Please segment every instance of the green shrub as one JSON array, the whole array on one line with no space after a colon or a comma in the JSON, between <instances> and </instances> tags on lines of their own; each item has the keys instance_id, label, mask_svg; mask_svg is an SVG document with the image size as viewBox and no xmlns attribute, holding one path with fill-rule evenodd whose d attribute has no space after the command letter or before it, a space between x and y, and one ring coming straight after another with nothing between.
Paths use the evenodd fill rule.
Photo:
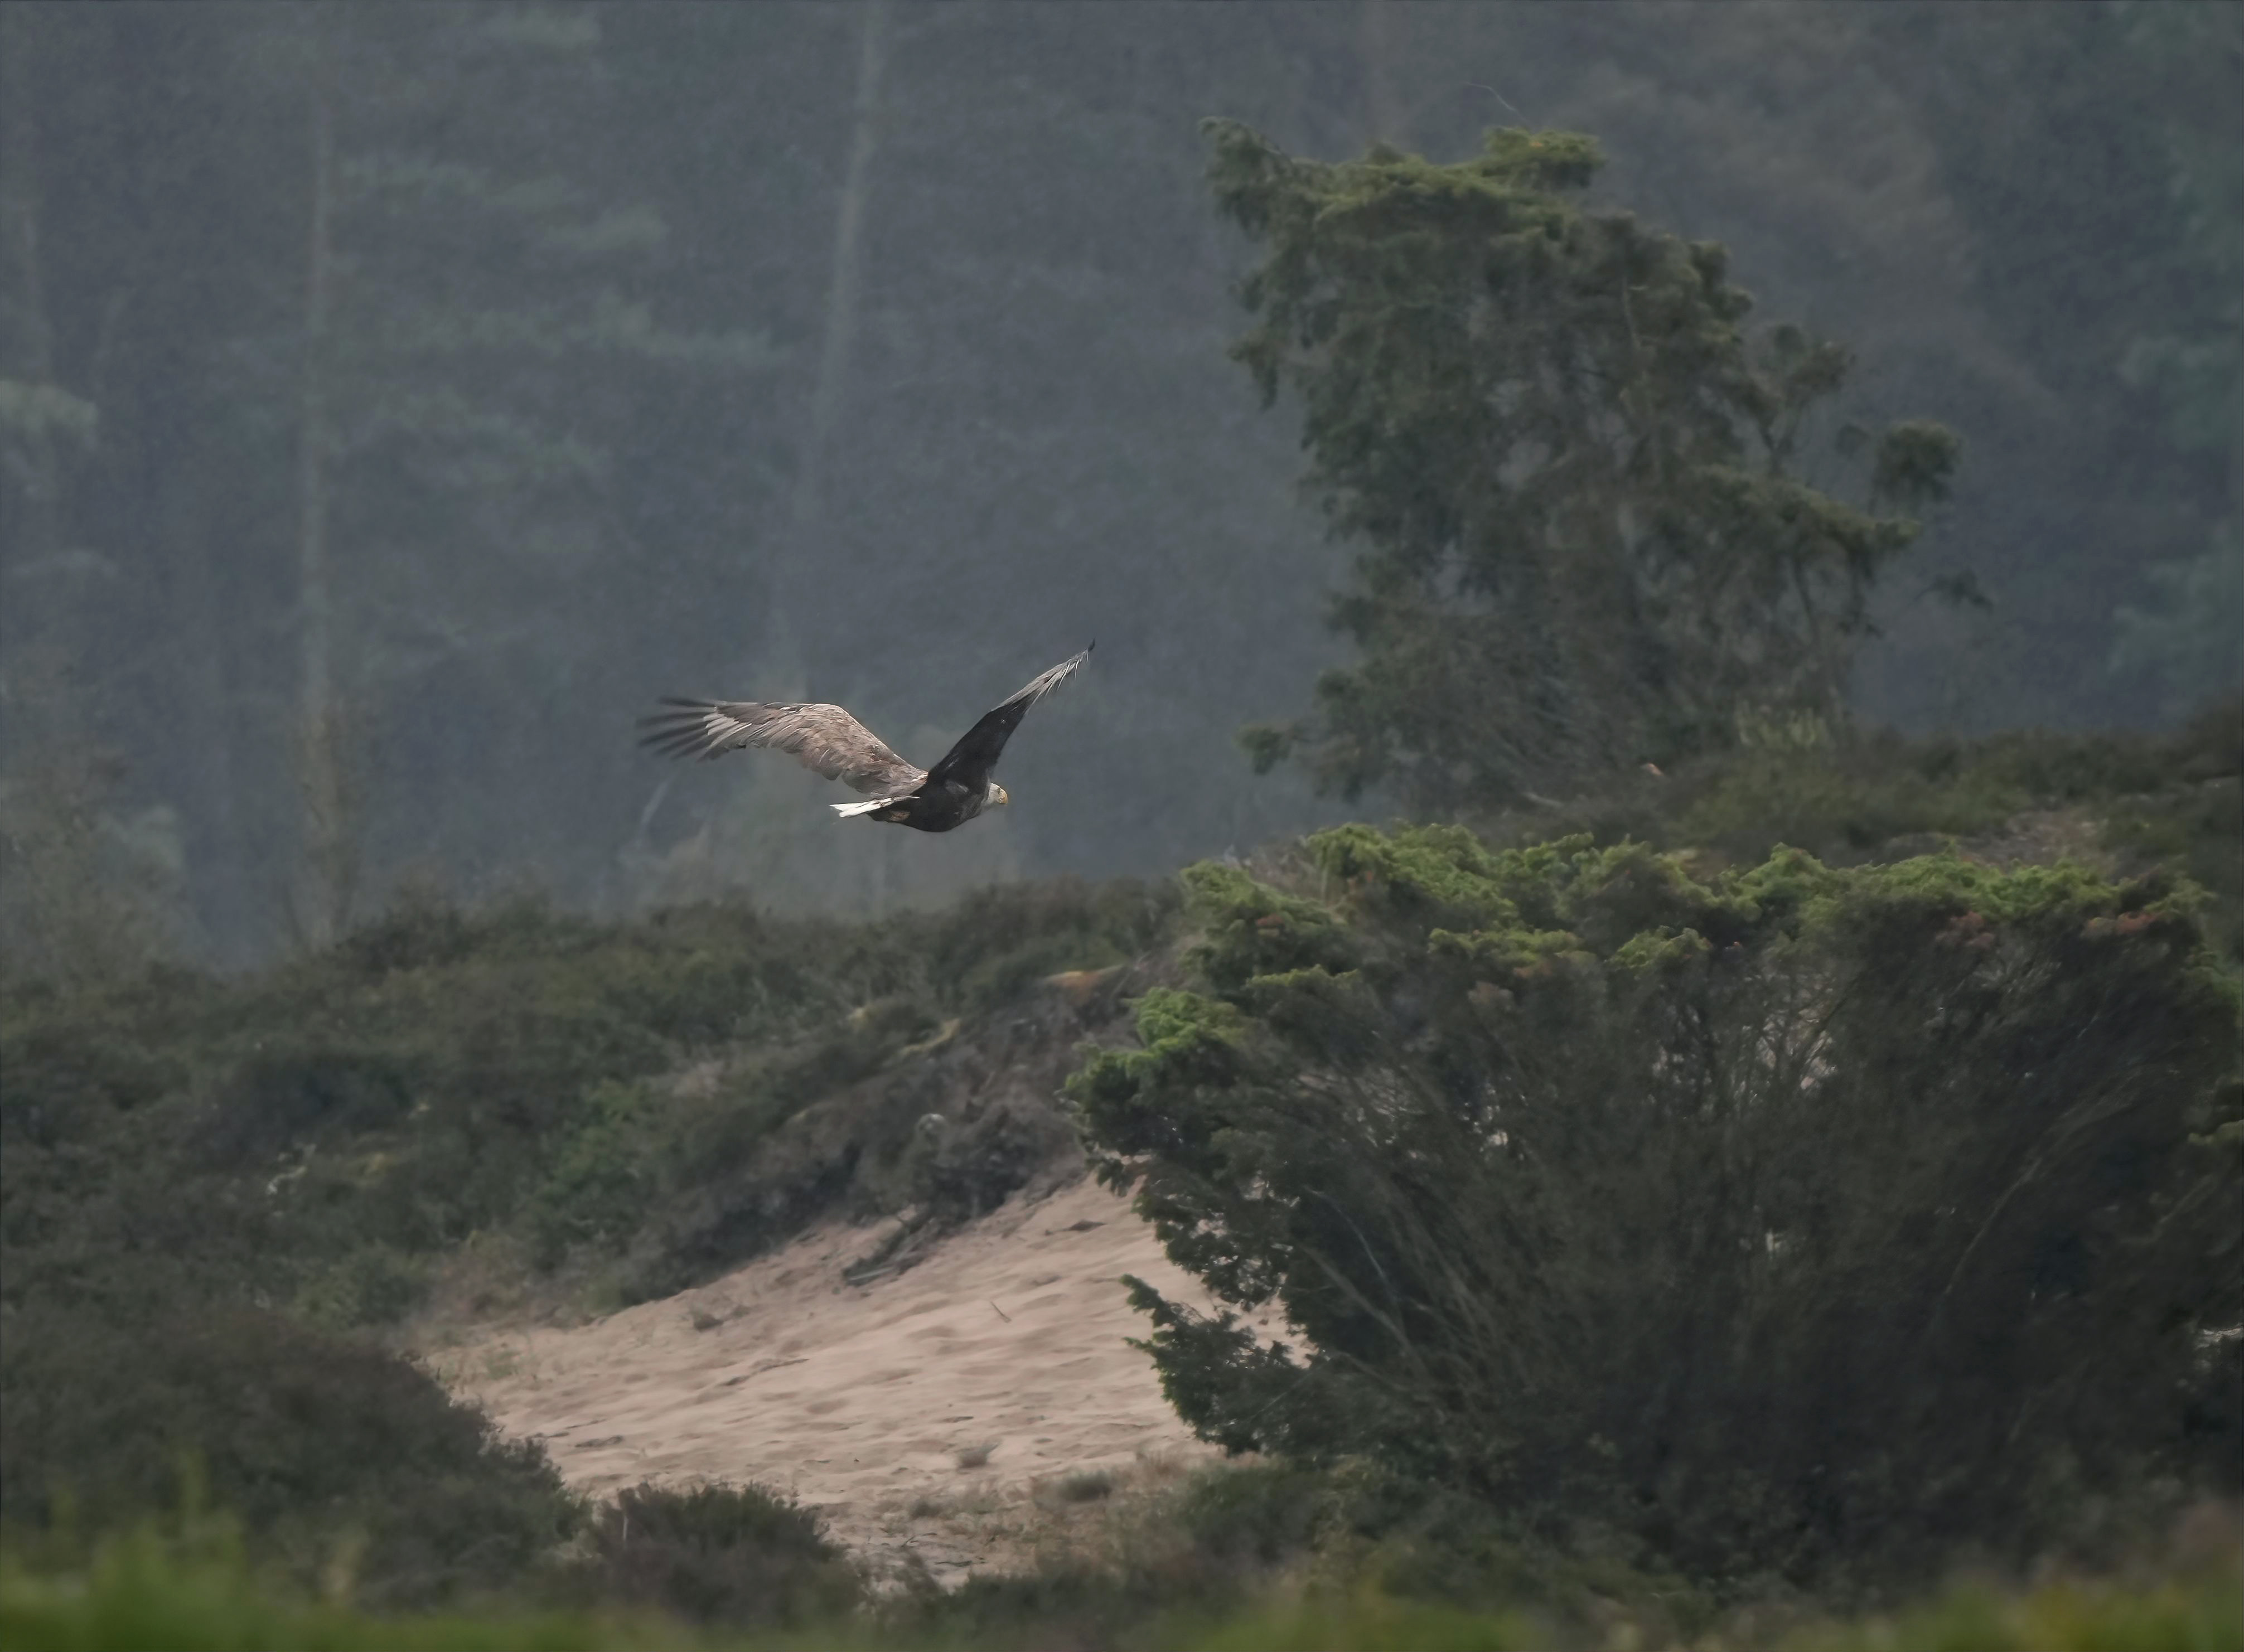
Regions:
<instances>
[{"instance_id":1,"label":"green shrub","mask_svg":"<svg viewBox=\"0 0 2244 1652\"><path fill-rule=\"evenodd\" d=\"M239 1515L253 1549L308 1587L342 1545L358 1545L362 1596L375 1605L423 1602L511 1584L573 1529L579 1513L540 1449L499 1440L482 1413L452 1400L429 1375L399 1358L253 1309L152 1311L130 1318L98 1308L32 1302L10 1313L0 1352L0 1520L21 1530L108 1533L180 1501L179 1464L195 1463L217 1503Z\"/></svg>"},{"instance_id":2,"label":"green shrub","mask_svg":"<svg viewBox=\"0 0 2244 1652\"><path fill-rule=\"evenodd\" d=\"M1855 860L1896 838L1924 833L1964 836L1987 832L2033 803L2035 795L2004 775L1983 767L1930 775L1914 765L1880 764L1876 747L1850 762L1841 752L1747 750L1727 757L1717 778L1678 813L1667 835L1673 842L1718 847L1750 858L1777 843L1824 846Z\"/></svg>"},{"instance_id":3,"label":"green shrub","mask_svg":"<svg viewBox=\"0 0 2244 1652\"><path fill-rule=\"evenodd\" d=\"M233 981L159 969L68 985L10 976L0 995L0 1225L9 1259L0 1298L80 1300L144 1291L122 1279L162 1271L187 1295L291 1302L329 1324L384 1324L412 1308L431 1258L483 1230L517 1228L543 1264L578 1251L618 1262L631 1295L674 1288L754 1253L860 1187L860 1170L887 1186L923 1111L871 1079L960 1017L984 1014L1037 974L1132 957L1157 942L1179 906L1166 887L1062 880L977 893L951 909L866 923L766 920L740 905L684 907L630 923L595 923L524 899L468 913L415 896L327 953ZM1065 1129L991 1130L967 1157L960 1209L1023 1177L1022 1157L1072 1150ZM821 1104L850 1116L791 1129L799 1115ZM714 1084L673 1081L693 1068L721 1073Z\"/></svg>"},{"instance_id":4,"label":"green shrub","mask_svg":"<svg viewBox=\"0 0 2244 1652\"><path fill-rule=\"evenodd\" d=\"M1928 838L1997 839L2021 810L2073 809L2088 817L2085 849L2111 851L2130 874L2160 865L2191 877L2213 896L2203 919L2217 951L2244 964L2244 860L2234 851L2244 828L2238 772L2244 761L2244 702L2213 705L2187 727L2166 735L2010 732L1969 742L1945 736L1909 740L1889 732L1841 732L1808 744L1764 743L1686 760L1665 775L1639 774L1565 806L1541 807L1530 817L1490 821L1497 834L1525 843L1584 830L1605 845L1632 838L1667 850L1703 850L1732 863L1758 863L1780 844L1806 850L1830 864L1850 865L1921 853Z\"/></svg>"},{"instance_id":5,"label":"green shrub","mask_svg":"<svg viewBox=\"0 0 2244 1652\"><path fill-rule=\"evenodd\" d=\"M401 1251L392 1246L375 1243L352 1251L311 1274L295 1297L294 1311L314 1324L336 1330L393 1325L404 1318L426 1298L430 1283L428 1259Z\"/></svg>"},{"instance_id":6,"label":"green shrub","mask_svg":"<svg viewBox=\"0 0 2244 1652\"><path fill-rule=\"evenodd\" d=\"M1948 856L1841 872L1791 852L1702 884L1675 858L1576 840L1498 853L1457 828L1348 828L1312 838L1298 894L1211 866L1192 871L1200 992L1152 992L1139 1005L1140 1049L1098 1054L1070 1087L1108 1179L1134 1178L1171 1257L1242 1308L1275 1300L1313 1346L1303 1355L1134 1287L1168 1395L1204 1438L1310 1465L1362 1453L1402 1479L1457 1487L1543 1534L1728 1579L1772 1570L1809 1580L1850 1564L1926 1568L1973 1542L2012 1554L2079 1541L2158 1478L2231 1485L2244 1469L2238 1414L2238 984L2205 947L2188 888L2156 880L2116 886L2077 867L2000 873Z\"/></svg>"},{"instance_id":7,"label":"green shrub","mask_svg":"<svg viewBox=\"0 0 2244 1652\"><path fill-rule=\"evenodd\" d=\"M1002 1100L986 1107L970 1123L934 1124L923 1116L906 1158L905 1186L909 1202L938 1224L969 1221L995 1209L1043 1168L1071 1155L1076 1144L1072 1129L1058 1112L1037 1102L1021 1102Z\"/></svg>"},{"instance_id":8,"label":"green shrub","mask_svg":"<svg viewBox=\"0 0 2244 1652\"><path fill-rule=\"evenodd\" d=\"M1285 1464L1261 1464L1197 1475L1184 1487L1163 1514L1189 1548L1226 1569L1268 1568L1307 1555L1314 1547L1330 1507L1327 1475Z\"/></svg>"},{"instance_id":9,"label":"green shrub","mask_svg":"<svg viewBox=\"0 0 2244 1652\"><path fill-rule=\"evenodd\" d=\"M948 913L904 921L924 936L929 976L936 999L952 1013L976 1014L1007 1001L1038 977L1066 970L1097 968L1137 958L1156 947L1171 930L1181 903L1173 883L1119 880L1098 885L1065 877L1039 882L992 887L967 896Z\"/></svg>"},{"instance_id":10,"label":"green shrub","mask_svg":"<svg viewBox=\"0 0 2244 1652\"><path fill-rule=\"evenodd\" d=\"M635 1084L610 1082L595 1085L582 1102L580 1117L551 1153L547 1173L526 1202L526 1217L536 1262L550 1268L575 1244L611 1245L637 1231L654 1195L655 1172L647 1132L658 1103L645 1082Z\"/></svg>"},{"instance_id":11,"label":"green shrub","mask_svg":"<svg viewBox=\"0 0 2244 1652\"><path fill-rule=\"evenodd\" d=\"M837 1619L856 1605L862 1586L841 1550L826 1538L818 1515L761 1487L708 1486L669 1490L649 1484L625 1489L599 1512L591 1529L598 1599L662 1610L690 1621L741 1628L794 1626Z\"/></svg>"}]
</instances>

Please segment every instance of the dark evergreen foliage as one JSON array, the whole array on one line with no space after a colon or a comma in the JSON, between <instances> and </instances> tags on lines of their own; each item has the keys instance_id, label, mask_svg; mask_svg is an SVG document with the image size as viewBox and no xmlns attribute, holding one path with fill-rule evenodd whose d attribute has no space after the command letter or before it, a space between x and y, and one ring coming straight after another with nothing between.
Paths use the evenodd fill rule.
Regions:
<instances>
[{"instance_id":1,"label":"dark evergreen foliage","mask_svg":"<svg viewBox=\"0 0 2244 1652\"><path fill-rule=\"evenodd\" d=\"M517 1588L578 1526L579 1509L537 1445L498 1440L488 1418L448 1396L432 1377L394 1354L323 1334L260 1309L170 1305L151 1295L120 1314L115 1303L71 1305L41 1299L10 1307L0 1347L0 1514L16 1536L81 1541L202 1497L240 1521L257 1553L308 1589L344 1565L367 1605L395 1608Z\"/></svg>"},{"instance_id":2,"label":"dark evergreen foliage","mask_svg":"<svg viewBox=\"0 0 2244 1652\"><path fill-rule=\"evenodd\" d=\"M1759 861L1780 843L1803 848L1832 865L1894 860L1956 840L2001 858L2092 857L2130 876L2160 866L2192 879L2211 897L2201 916L2209 941L2244 968L2244 701L2214 706L2171 736L2074 735L2023 730L1970 742L1947 738L1910 741L1887 732L1849 737L1812 723L1756 728L1752 744L1657 774L1629 774L1561 806L1516 811L1490 823L1522 842L1582 830L1606 843L1633 837L1665 849L1694 851L1709 865Z\"/></svg>"},{"instance_id":3,"label":"dark evergreen foliage","mask_svg":"<svg viewBox=\"0 0 2244 1652\"><path fill-rule=\"evenodd\" d=\"M1870 592L1920 529L1904 513L1946 497L1961 444L1931 421L1897 422L1875 437L1828 416L1851 364L1846 350L1782 326L1754 341L1722 246L1644 231L1629 214L1586 212L1576 200L1602 163L1593 142L1568 133L1495 131L1479 158L1444 167L1389 151L1339 167L1298 160L1237 124L1210 123L1215 196L1264 253L1240 291L1256 324L1233 348L1269 402L1284 388L1302 403L1309 481L1338 536L1363 548L1331 618L1360 648L1359 662L1321 678L1315 723L1249 731L1247 750L1263 767L1301 741L1321 782L1353 798L1371 785L1389 785L1418 813L1490 806L1637 763L1731 744L1743 718L1837 711L1854 644L1870 630ZM1849 506L1800 479L1809 447L1824 443L1869 460L1861 506Z\"/></svg>"},{"instance_id":4,"label":"dark evergreen foliage","mask_svg":"<svg viewBox=\"0 0 2244 1652\"><path fill-rule=\"evenodd\" d=\"M1311 1346L1301 1355L1137 1289L1170 1396L1206 1438L1311 1463L1366 1453L1402 1475L1467 1489L1512 1517L1577 1543L1602 1529L1700 1575L1937 1565L1960 1544L2014 1553L2092 1536L2099 1499L2159 1481L2227 1486L2240 1471L2238 985L2202 942L2193 891L2161 878L2115 886L2077 867L1997 872L1948 856L1839 872L1793 851L1702 883L1681 859L1578 839L1496 853L1457 828L1343 829L1316 837L1281 886L1212 866L1185 874L1200 927L1197 990L1150 993L1139 1007L1141 1049L1098 1055L1071 1087L1109 1179L1134 1179L1171 1255L1229 1304L1279 1306Z\"/></svg>"},{"instance_id":5,"label":"dark evergreen foliage","mask_svg":"<svg viewBox=\"0 0 2244 1652\"><path fill-rule=\"evenodd\" d=\"M837 1203L865 1210L931 1197L930 1212L956 1218L1004 1197L1066 1141L1048 1109L1003 1106L974 1116L929 1187L913 1192L915 1126L947 1082L897 1060L1014 1004L1011 1021L1047 1034L1017 1007L1047 974L1125 962L1158 944L1177 907L1169 889L1059 883L989 891L944 912L862 926L767 920L741 907L676 910L631 926L598 925L521 901L468 914L423 900L407 902L326 954L238 982L166 970L82 989L11 979L0 1000L0 1232L9 1248L4 1298L114 1298L121 1307L169 1291L232 1300L259 1293L340 1325L389 1323L417 1304L429 1260L480 1233L518 1233L547 1265L578 1251L616 1264L626 1295L668 1291L751 1255ZM1064 1061L1067 1038L1055 1034L1038 1060ZM680 1069L708 1062L701 1082L680 1082Z\"/></svg>"}]
</instances>

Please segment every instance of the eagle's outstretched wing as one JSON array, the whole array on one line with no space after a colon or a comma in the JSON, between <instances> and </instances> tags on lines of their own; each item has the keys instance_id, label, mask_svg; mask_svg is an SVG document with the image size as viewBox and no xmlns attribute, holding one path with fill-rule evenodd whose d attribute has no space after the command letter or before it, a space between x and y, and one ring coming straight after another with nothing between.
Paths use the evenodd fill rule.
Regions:
<instances>
[{"instance_id":1,"label":"eagle's outstretched wing","mask_svg":"<svg viewBox=\"0 0 2244 1652\"><path fill-rule=\"evenodd\" d=\"M830 705L696 701L666 698L664 703L673 709L641 720L642 744L670 756L709 760L730 750L761 746L784 751L825 778L841 779L861 793L886 799L913 792L926 778L925 772L900 757L841 707Z\"/></svg>"},{"instance_id":2,"label":"eagle's outstretched wing","mask_svg":"<svg viewBox=\"0 0 2244 1652\"><path fill-rule=\"evenodd\" d=\"M984 716L928 772L930 784L954 779L973 788L985 783L1006 743L1029 708L1077 672L1087 660L1096 642L1079 654L1044 671Z\"/></svg>"}]
</instances>

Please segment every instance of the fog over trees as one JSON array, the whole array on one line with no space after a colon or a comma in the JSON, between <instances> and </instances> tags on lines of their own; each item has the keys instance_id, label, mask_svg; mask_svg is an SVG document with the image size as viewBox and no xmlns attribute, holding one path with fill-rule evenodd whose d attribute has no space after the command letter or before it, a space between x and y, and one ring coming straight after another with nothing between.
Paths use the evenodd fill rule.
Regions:
<instances>
[{"instance_id":1,"label":"fog over trees","mask_svg":"<svg viewBox=\"0 0 2244 1652\"><path fill-rule=\"evenodd\" d=\"M2168 725L2239 678L2244 145L2237 7L2175 5L857 4L351 6L17 3L5 7L0 167L0 790L10 947L80 966L147 940L233 966L333 937L416 881L467 895L524 886L610 912L740 887L778 908L871 912L1017 873L1152 873L1338 818L1318 774L1371 787L1354 811L1460 809L1483 794L1297 763L1254 772L1238 732L1309 714L1320 673L1355 665L1367 634L1327 624L1369 538L1329 531L1290 390L1267 410L1227 347L1254 326L1238 283L1268 253L1209 188L1212 117L1302 159L1472 158L1490 129L1583 134L1604 154L1579 210L1633 215L1641 245L1720 242L1755 350L1831 341L1852 365L1816 395L1831 431L1935 421L1961 443L1945 497L1911 497L1921 535L1868 589L1845 707L1911 731ZM943 839L835 825L819 783L768 758L674 772L634 748L632 722L661 692L837 699L923 764L1005 691L1096 637L1092 668L1024 725L1004 766L1017 806ZM1843 496L1853 465L1829 442L1797 462L1801 487Z\"/></svg>"}]
</instances>

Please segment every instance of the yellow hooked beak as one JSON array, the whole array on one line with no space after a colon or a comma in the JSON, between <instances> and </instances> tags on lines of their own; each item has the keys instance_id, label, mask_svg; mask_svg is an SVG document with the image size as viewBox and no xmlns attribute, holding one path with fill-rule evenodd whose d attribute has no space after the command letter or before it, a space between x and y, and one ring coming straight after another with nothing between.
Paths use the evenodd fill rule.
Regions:
<instances>
[{"instance_id":1,"label":"yellow hooked beak","mask_svg":"<svg viewBox=\"0 0 2244 1652\"><path fill-rule=\"evenodd\" d=\"M990 786L990 800L992 804L1001 806L1010 803L1010 797L1004 788L992 781Z\"/></svg>"}]
</instances>

